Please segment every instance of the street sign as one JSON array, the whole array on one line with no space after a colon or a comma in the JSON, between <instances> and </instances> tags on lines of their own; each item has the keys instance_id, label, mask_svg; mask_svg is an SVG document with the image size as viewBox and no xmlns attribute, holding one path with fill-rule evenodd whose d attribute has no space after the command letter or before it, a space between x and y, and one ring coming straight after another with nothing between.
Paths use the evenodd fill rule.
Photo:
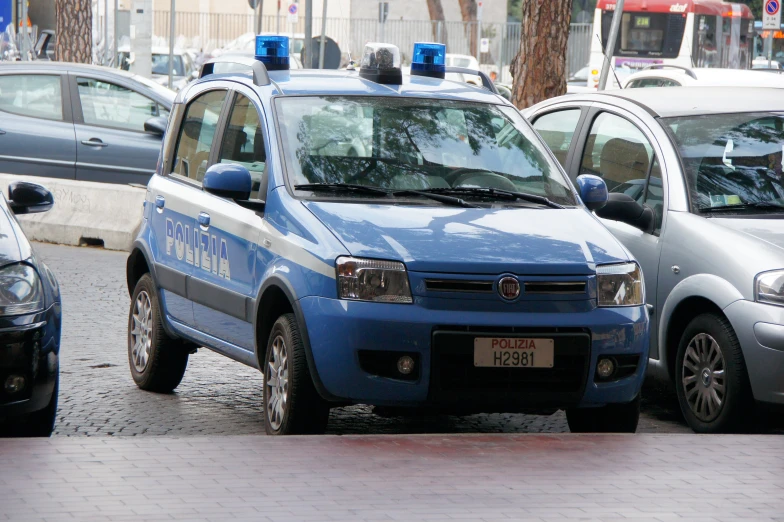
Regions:
<instances>
[{"instance_id":1,"label":"street sign","mask_svg":"<svg viewBox=\"0 0 784 522\"><path fill-rule=\"evenodd\" d=\"M763 30L779 30L781 25L781 4L782 0L766 0L764 4L763 13Z\"/></svg>"},{"instance_id":2,"label":"street sign","mask_svg":"<svg viewBox=\"0 0 784 522\"><path fill-rule=\"evenodd\" d=\"M12 24L12 2L10 1L0 0L0 33L4 32L8 25Z\"/></svg>"},{"instance_id":3,"label":"street sign","mask_svg":"<svg viewBox=\"0 0 784 522\"><path fill-rule=\"evenodd\" d=\"M289 24L298 24L299 19L298 8L298 4L294 3L290 3L287 9L288 15L287 14Z\"/></svg>"},{"instance_id":4,"label":"street sign","mask_svg":"<svg viewBox=\"0 0 784 522\"><path fill-rule=\"evenodd\" d=\"M490 50L490 42L489 38L481 38L480 43L480 52L483 53L488 53Z\"/></svg>"}]
</instances>

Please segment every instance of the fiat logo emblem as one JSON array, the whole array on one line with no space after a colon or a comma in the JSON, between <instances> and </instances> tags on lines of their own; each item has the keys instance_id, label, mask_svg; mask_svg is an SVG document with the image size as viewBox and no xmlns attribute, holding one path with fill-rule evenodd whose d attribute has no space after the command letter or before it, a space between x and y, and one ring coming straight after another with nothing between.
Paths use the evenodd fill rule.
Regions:
<instances>
[{"instance_id":1,"label":"fiat logo emblem","mask_svg":"<svg viewBox=\"0 0 784 522\"><path fill-rule=\"evenodd\" d=\"M501 297L506 300L513 300L517 298L520 294L520 284L516 278L507 276L499 280L498 287L498 291Z\"/></svg>"}]
</instances>

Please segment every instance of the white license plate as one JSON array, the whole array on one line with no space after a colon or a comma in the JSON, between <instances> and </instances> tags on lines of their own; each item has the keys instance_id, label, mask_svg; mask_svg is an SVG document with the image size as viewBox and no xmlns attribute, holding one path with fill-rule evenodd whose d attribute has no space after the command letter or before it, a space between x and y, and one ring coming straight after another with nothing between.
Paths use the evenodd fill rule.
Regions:
<instances>
[{"instance_id":1,"label":"white license plate","mask_svg":"<svg viewBox=\"0 0 784 522\"><path fill-rule=\"evenodd\" d=\"M537 338L474 338L474 367L509 367L532 368L552 368L554 364L554 340Z\"/></svg>"}]
</instances>

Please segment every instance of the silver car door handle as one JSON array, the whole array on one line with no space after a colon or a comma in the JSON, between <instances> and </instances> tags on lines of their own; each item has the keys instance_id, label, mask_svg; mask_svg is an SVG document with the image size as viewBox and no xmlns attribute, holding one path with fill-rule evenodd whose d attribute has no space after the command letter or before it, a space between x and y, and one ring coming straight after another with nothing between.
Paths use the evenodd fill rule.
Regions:
<instances>
[{"instance_id":1,"label":"silver car door handle","mask_svg":"<svg viewBox=\"0 0 784 522\"><path fill-rule=\"evenodd\" d=\"M203 230L207 230L209 228L210 224L210 215L204 212L200 212L199 216L198 217L198 222L200 226Z\"/></svg>"},{"instance_id":2,"label":"silver car door handle","mask_svg":"<svg viewBox=\"0 0 784 522\"><path fill-rule=\"evenodd\" d=\"M82 144L87 146L103 148L108 146L108 144L102 142L100 139L96 138L92 138L89 140L82 140L81 142Z\"/></svg>"},{"instance_id":3,"label":"silver car door handle","mask_svg":"<svg viewBox=\"0 0 784 522\"><path fill-rule=\"evenodd\" d=\"M0 129L0 135L5 135L6 133L6 131Z\"/></svg>"}]
</instances>

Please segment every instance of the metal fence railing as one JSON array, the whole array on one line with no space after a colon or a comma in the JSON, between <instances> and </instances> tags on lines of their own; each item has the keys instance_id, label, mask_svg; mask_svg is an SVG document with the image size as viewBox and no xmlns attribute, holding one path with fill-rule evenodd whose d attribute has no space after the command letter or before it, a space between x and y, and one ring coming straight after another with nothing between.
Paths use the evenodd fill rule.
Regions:
<instances>
[{"instance_id":1,"label":"metal fence railing","mask_svg":"<svg viewBox=\"0 0 784 522\"><path fill-rule=\"evenodd\" d=\"M349 54L356 60L360 57L365 44L370 41L383 41L395 44L400 48L404 63L409 59L413 44L418 41L435 41L446 44L449 53L476 56L481 41L478 32L477 22L444 22L425 20L417 21L389 20L383 25L374 19L349 19L327 18L326 23L326 35L336 41L347 59ZM210 52L214 49L223 47L243 35L255 32L255 18L251 15L212 13L178 12L176 18L177 46L195 48ZM482 23L480 37L488 40L487 52L481 53L482 69L498 71L501 81L512 82L508 67L519 51L521 27L519 23ZM592 24L571 24L567 54L567 70L570 75L588 63L592 34ZM304 18L300 17L298 24L289 24L286 17L264 16L262 22L262 32L280 32L294 35L304 33ZM155 11L153 30L156 43L168 46L169 32L169 11ZM321 33L322 20L314 17L313 24L314 37Z\"/></svg>"}]
</instances>

